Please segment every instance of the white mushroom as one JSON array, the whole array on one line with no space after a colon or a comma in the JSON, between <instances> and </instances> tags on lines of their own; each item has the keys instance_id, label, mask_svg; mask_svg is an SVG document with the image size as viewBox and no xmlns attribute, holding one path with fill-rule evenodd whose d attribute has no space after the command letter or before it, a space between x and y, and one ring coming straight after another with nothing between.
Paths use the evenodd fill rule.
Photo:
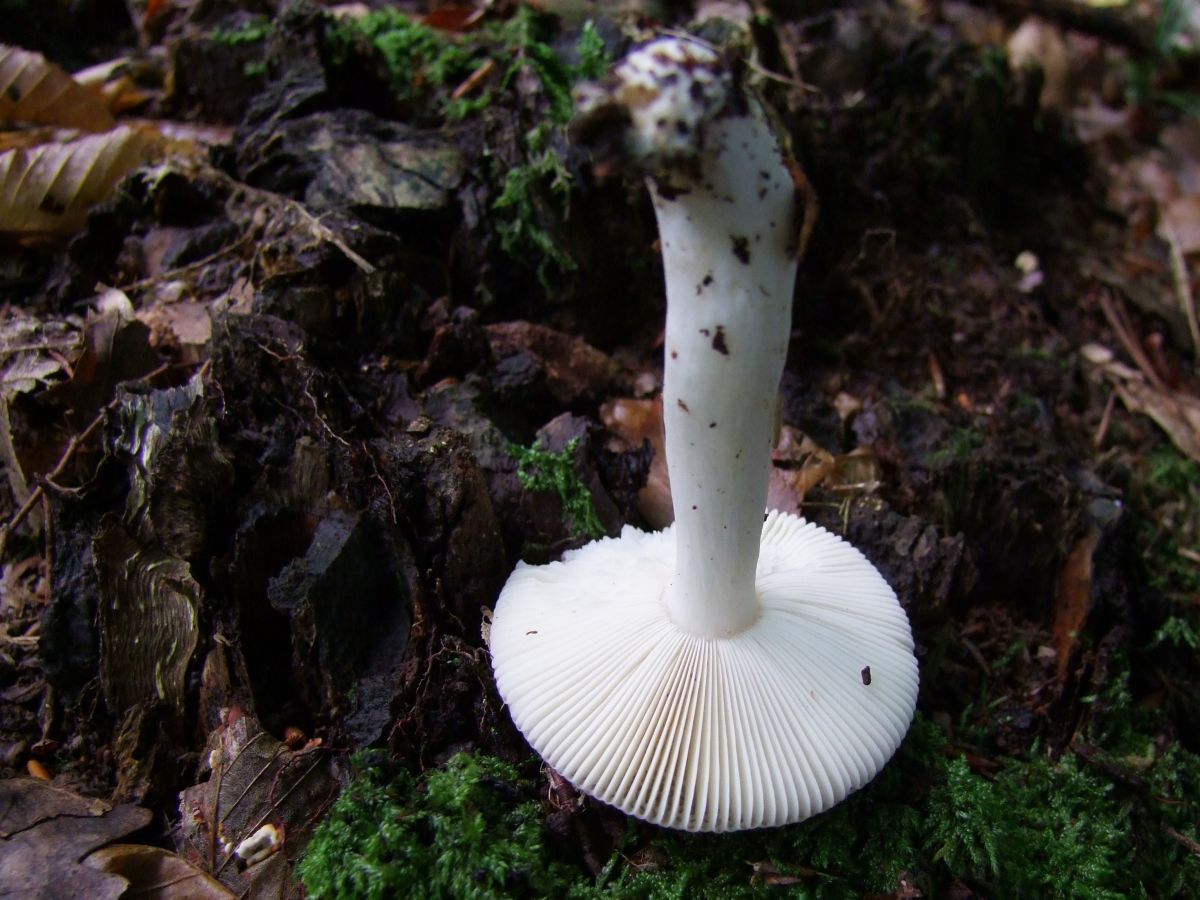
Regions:
<instances>
[{"instance_id":1,"label":"white mushroom","mask_svg":"<svg viewBox=\"0 0 1200 900\"><path fill-rule=\"evenodd\" d=\"M664 395L667 454L676 522L657 534L626 527L619 538L596 541L545 567L518 565L498 600L489 639L497 685L517 726L543 758L578 788L632 815L669 827L717 832L785 824L818 814L870 780L898 748L915 709L918 676L909 623L893 592L871 564L844 540L795 516L771 512L764 521L776 398L790 331L798 205L788 160L759 105L712 49L689 39L664 37L631 53L608 82L581 95L583 114L620 130L625 149L648 172L661 238L668 298Z\"/></svg>"}]
</instances>

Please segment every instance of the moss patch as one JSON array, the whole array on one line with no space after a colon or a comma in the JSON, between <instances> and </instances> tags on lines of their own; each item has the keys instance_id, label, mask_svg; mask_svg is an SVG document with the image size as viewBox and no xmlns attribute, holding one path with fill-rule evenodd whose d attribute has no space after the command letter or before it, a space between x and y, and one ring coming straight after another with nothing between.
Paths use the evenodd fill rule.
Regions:
<instances>
[{"instance_id":1,"label":"moss patch","mask_svg":"<svg viewBox=\"0 0 1200 900\"><path fill-rule=\"evenodd\" d=\"M541 813L537 804L516 799L517 773L511 766L491 758L458 753L443 768L415 778L402 771L388 775L361 756L358 776L340 797L316 833L298 870L310 897L382 900L389 897L473 898L552 895L565 876L548 857L542 838Z\"/></svg>"},{"instance_id":2,"label":"moss patch","mask_svg":"<svg viewBox=\"0 0 1200 900\"><path fill-rule=\"evenodd\" d=\"M510 445L507 452L518 461L518 476L525 490L553 492L559 497L566 523L575 536L593 538L604 537L605 530L597 515L590 490L581 480L575 467L575 454L579 441L575 438L568 442L562 451L554 453L536 444L529 447Z\"/></svg>"},{"instance_id":3,"label":"moss patch","mask_svg":"<svg viewBox=\"0 0 1200 900\"><path fill-rule=\"evenodd\" d=\"M788 887L798 897L847 898L897 890L903 882L938 897L959 880L993 897L1100 898L1171 896L1200 878L1200 863L1185 846L1197 838L1195 822L1200 812L1200 760L1177 745L1143 766L1144 791L1132 791L1068 753L1056 760L1036 751L1028 760L1004 760L995 771L977 771L970 756L947 744L938 728L919 717L896 760L868 787L816 819L786 828L726 835L688 835L649 827L631 828L626 843L595 878L556 854L543 831L539 792L512 767L488 757L458 754L442 768L415 778L402 772L386 778L380 769L365 766L319 829L299 871L312 897L376 898L397 894L426 897L568 896L578 898L754 898L767 886Z\"/></svg>"}]
</instances>

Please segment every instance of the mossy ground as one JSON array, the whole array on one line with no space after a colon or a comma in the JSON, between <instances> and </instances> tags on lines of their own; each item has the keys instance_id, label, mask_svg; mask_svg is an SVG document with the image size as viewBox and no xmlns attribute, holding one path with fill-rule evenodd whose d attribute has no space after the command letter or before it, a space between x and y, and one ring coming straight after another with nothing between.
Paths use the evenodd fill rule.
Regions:
<instances>
[{"instance_id":1,"label":"mossy ground","mask_svg":"<svg viewBox=\"0 0 1200 900\"><path fill-rule=\"evenodd\" d=\"M919 717L897 757L870 786L815 820L782 829L722 836L689 835L633 826L604 868L593 878L551 843L542 826L545 811L534 790L534 762L519 770L490 757L461 754L417 778L364 766L319 830L300 871L311 897L381 897L399 894L439 898L533 896L593 898L751 898L767 884L796 897L843 898L891 894L905 885L938 897L957 882L967 882L993 897L1103 898L1182 896L1188 885L1200 884L1200 860L1179 836L1193 832L1200 809L1200 759L1176 746L1159 755L1147 737L1138 755L1111 760L1112 769L1129 773L1125 782L1068 753L1055 760L1035 748L1026 759L1005 759L997 770L948 743L938 727Z\"/></svg>"},{"instance_id":2,"label":"mossy ground","mask_svg":"<svg viewBox=\"0 0 1200 900\"><path fill-rule=\"evenodd\" d=\"M451 123L477 119L507 96L511 105L522 71L533 75L539 95L534 104L545 109L545 117L517 123L519 159L491 166L497 186L491 208L495 218L495 232L504 254L535 272L543 290L552 290L552 275L575 270L575 261L547 227L546 221L568 217L572 175L563 160L563 132L572 112L571 90L577 79L598 77L611 62L606 45L590 20L581 25L567 54L562 54L547 42L555 35L553 20L523 6L508 20L487 24L478 32L460 38L422 23L390 7L330 26L326 36L336 66L366 52L385 73L392 99L411 121ZM479 89L463 91L473 77L481 79Z\"/></svg>"}]
</instances>

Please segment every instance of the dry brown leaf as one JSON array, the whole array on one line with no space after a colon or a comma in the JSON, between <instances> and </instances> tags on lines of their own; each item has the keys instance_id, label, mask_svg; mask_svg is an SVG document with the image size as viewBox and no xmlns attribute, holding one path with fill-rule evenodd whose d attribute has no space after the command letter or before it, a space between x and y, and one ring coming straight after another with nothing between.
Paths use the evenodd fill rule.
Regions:
<instances>
[{"instance_id":1,"label":"dry brown leaf","mask_svg":"<svg viewBox=\"0 0 1200 900\"><path fill-rule=\"evenodd\" d=\"M1100 530L1093 525L1075 544L1066 559L1060 571L1055 599L1054 620L1053 628L1058 666L1058 678L1065 678L1073 658L1073 653L1092 607L1093 556L1101 535Z\"/></svg>"},{"instance_id":2,"label":"dry brown leaf","mask_svg":"<svg viewBox=\"0 0 1200 900\"><path fill-rule=\"evenodd\" d=\"M1142 373L1117 361L1112 351L1098 344L1089 344L1080 349L1084 360L1111 384L1126 407L1133 413L1146 415L1162 428L1176 447L1189 458L1200 462L1200 398L1178 391L1160 389L1150 384Z\"/></svg>"},{"instance_id":3,"label":"dry brown leaf","mask_svg":"<svg viewBox=\"0 0 1200 900\"><path fill-rule=\"evenodd\" d=\"M342 765L336 757L313 740L295 752L266 732L258 722L236 707L224 711L224 723L209 736L207 760L211 773L207 781L184 790L180 796L181 821L176 834L177 850L185 859L214 875L223 885L243 897L291 897L290 862L302 855L317 821L336 796L342 777ZM251 848L252 838L268 832L275 840L266 848Z\"/></svg>"},{"instance_id":4,"label":"dry brown leaf","mask_svg":"<svg viewBox=\"0 0 1200 900\"><path fill-rule=\"evenodd\" d=\"M76 71L72 76L75 81L102 101L110 113L116 115L143 106L153 95L139 87L135 77L136 63L130 56L122 56Z\"/></svg>"},{"instance_id":5,"label":"dry brown leaf","mask_svg":"<svg viewBox=\"0 0 1200 900\"><path fill-rule=\"evenodd\" d=\"M603 396L620 375L620 368L610 357L580 339L539 324L518 320L486 326L487 338L496 359L502 361L521 353L528 355L541 367L546 390L558 401L566 405L576 404L581 398Z\"/></svg>"},{"instance_id":6,"label":"dry brown leaf","mask_svg":"<svg viewBox=\"0 0 1200 900\"><path fill-rule=\"evenodd\" d=\"M604 424L619 440L618 450L639 449L647 439L655 452L645 486L638 492L637 507L647 524L654 528L663 528L674 520L669 477L666 464L662 401L661 396L643 400L624 398L608 401L601 406L600 417Z\"/></svg>"},{"instance_id":7,"label":"dry brown leaf","mask_svg":"<svg viewBox=\"0 0 1200 900\"><path fill-rule=\"evenodd\" d=\"M131 805L112 806L105 802L84 797L46 782L27 778L0 779L0 897L49 898L61 900L116 900L124 895L129 883L123 878L81 865L79 861L98 848L144 827L152 818L150 811Z\"/></svg>"},{"instance_id":8,"label":"dry brown leaf","mask_svg":"<svg viewBox=\"0 0 1200 900\"><path fill-rule=\"evenodd\" d=\"M772 456L772 466L768 491L768 507L803 516L803 508L806 496L811 490L825 482L836 468L837 458L819 446L811 438L784 424Z\"/></svg>"},{"instance_id":9,"label":"dry brown leaf","mask_svg":"<svg viewBox=\"0 0 1200 900\"><path fill-rule=\"evenodd\" d=\"M103 134L91 135L64 143L48 144L26 149L17 148L0 154L0 232L19 233L68 233L83 226L88 208L107 198L123 176L146 159L150 142L142 132L123 126Z\"/></svg>"},{"instance_id":10,"label":"dry brown leaf","mask_svg":"<svg viewBox=\"0 0 1200 900\"><path fill-rule=\"evenodd\" d=\"M212 322L208 304L190 301L173 303L159 303L138 312L136 317L150 328L150 343L153 348L169 350L179 357L180 361L190 364L199 364L212 337Z\"/></svg>"},{"instance_id":11,"label":"dry brown leaf","mask_svg":"<svg viewBox=\"0 0 1200 900\"><path fill-rule=\"evenodd\" d=\"M45 59L41 54L6 45L0 44L0 125L5 126L17 123L43 124L100 132L113 128L115 122L104 100L80 85L61 68Z\"/></svg>"},{"instance_id":12,"label":"dry brown leaf","mask_svg":"<svg viewBox=\"0 0 1200 900\"><path fill-rule=\"evenodd\" d=\"M237 896L210 876L178 855L157 847L134 844L116 844L96 851L83 860L83 864L98 871L122 877L129 882L128 895L148 900L232 900Z\"/></svg>"}]
</instances>

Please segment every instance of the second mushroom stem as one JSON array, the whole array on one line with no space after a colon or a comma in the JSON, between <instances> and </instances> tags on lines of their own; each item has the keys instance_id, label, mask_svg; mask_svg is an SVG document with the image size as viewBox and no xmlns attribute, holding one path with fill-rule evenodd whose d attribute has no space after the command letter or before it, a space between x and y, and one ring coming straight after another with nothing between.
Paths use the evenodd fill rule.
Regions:
<instances>
[{"instance_id":1,"label":"second mushroom stem","mask_svg":"<svg viewBox=\"0 0 1200 900\"><path fill-rule=\"evenodd\" d=\"M761 611L755 580L775 430L776 397L789 340L796 261L793 246L797 216L796 192L785 155L770 125L751 99L748 113L724 116L709 124L698 171L650 180L662 247L667 295L664 390L666 450L676 522L677 562L665 599L673 619L682 630L707 638L732 635L754 623Z\"/></svg>"}]
</instances>

